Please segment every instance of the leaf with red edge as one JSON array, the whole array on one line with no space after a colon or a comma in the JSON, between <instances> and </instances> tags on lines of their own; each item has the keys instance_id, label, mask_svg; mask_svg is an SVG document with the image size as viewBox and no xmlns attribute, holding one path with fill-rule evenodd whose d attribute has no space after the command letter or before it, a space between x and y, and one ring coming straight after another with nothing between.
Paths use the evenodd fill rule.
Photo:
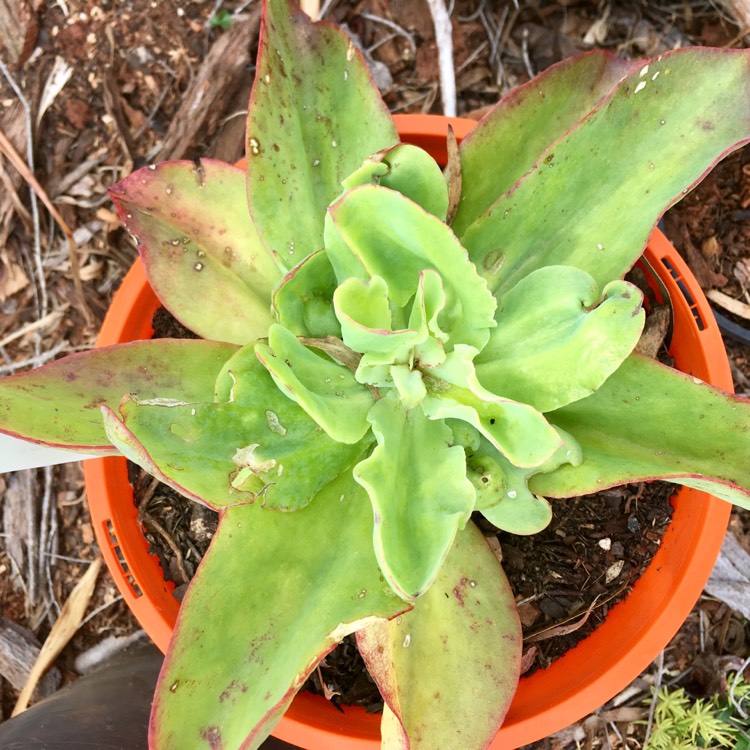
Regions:
<instances>
[{"instance_id":1,"label":"leaf with red edge","mask_svg":"<svg viewBox=\"0 0 750 750\"><path fill-rule=\"evenodd\" d=\"M527 83L512 90L489 112L463 141L460 147L462 185L461 200L451 226L458 236L531 169L542 152L594 109L626 74L637 66L637 62L621 60L608 52L597 50L579 56L566 59L544 71Z\"/></svg>"},{"instance_id":2,"label":"leaf with red edge","mask_svg":"<svg viewBox=\"0 0 750 750\"><path fill-rule=\"evenodd\" d=\"M75 354L32 371L0 379L0 431L46 445L83 450L89 453L112 454L117 452L108 439L100 411L101 404L115 409L125 395L133 394L142 400L157 399L168 402L213 400L215 382L225 363L236 351L236 346L216 342L162 339L158 341L142 341Z\"/></svg>"},{"instance_id":3,"label":"leaf with red edge","mask_svg":"<svg viewBox=\"0 0 750 750\"><path fill-rule=\"evenodd\" d=\"M521 629L512 591L501 566L477 528L471 523L459 534L433 586L416 602L413 610L387 622L377 621L357 633L357 642L370 674L376 681L391 714L386 711L383 718L383 737L392 740L394 748L433 750L437 748L485 748L499 728L512 700L518 682L522 644ZM404 743L403 731L408 735L408 744Z\"/></svg>"},{"instance_id":4,"label":"leaf with red edge","mask_svg":"<svg viewBox=\"0 0 750 750\"><path fill-rule=\"evenodd\" d=\"M264 6L256 76L250 100L247 125L248 195L251 212L262 237L281 268L286 271L323 246L323 222L326 208L341 191L341 182L360 167L365 158L398 142L397 132L363 59L351 40L341 29L327 22L314 23L286 0L268 0Z\"/></svg>"},{"instance_id":5,"label":"leaf with red edge","mask_svg":"<svg viewBox=\"0 0 750 750\"><path fill-rule=\"evenodd\" d=\"M595 394L546 415L551 423L569 432L583 448L583 462L578 466L565 465L550 474L537 474L529 480L531 492L552 497L566 497L594 492L610 486L651 479L662 479L700 489L745 508L750 507L750 400L738 398L635 353L629 357Z\"/></svg>"},{"instance_id":6,"label":"leaf with red edge","mask_svg":"<svg viewBox=\"0 0 750 750\"><path fill-rule=\"evenodd\" d=\"M623 275L639 257L658 218L702 178L717 161L750 139L750 100L747 81L750 76L750 53L746 50L686 48L640 62L590 114L539 154L532 168L459 236L492 290L499 296L537 268L550 265L571 265L590 273L600 287ZM528 121L528 130L544 126ZM571 87L569 96L578 96Z\"/></svg>"},{"instance_id":7,"label":"leaf with red edge","mask_svg":"<svg viewBox=\"0 0 750 750\"><path fill-rule=\"evenodd\" d=\"M372 515L366 497L350 476L342 476L323 489L309 506L292 514L266 510L256 504L230 508L222 513L220 526L185 597L157 688L151 723L151 749L158 750L215 746L226 750L259 748L319 660L345 636L374 618L393 617L409 608L382 583L371 545ZM329 543L332 528L336 530L336 544Z\"/></svg>"},{"instance_id":8,"label":"leaf with red edge","mask_svg":"<svg viewBox=\"0 0 750 750\"><path fill-rule=\"evenodd\" d=\"M143 403L135 399L123 399L118 411L104 410L105 427L110 440L124 455L185 496L216 509L251 502L256 498L264 507L293 512L307 505L323 487L340 474L349 471L367 449L373 437L367 436L358 443L346 445L333 440L292 400L281 392L256 356L257 344L244 347L228 360L216 383L216 401L173 404Z\"/></svg>"},{"instance_id":9,"label":"leaf with red edge","mask_svg":"<svg viewBox=\"0 0 750 750\"><path fill-rule=\"evenodd\" d=\"M139 170L110 189L110 194L126 227L137 239L150 283L164 305L181 322L203 338L245 344L265 335L272 321L271 292L282 276L261 241L248 212L244 171L226 163L205 158L197 165L191 162L167 162Z\"/></svg>"}]
</instances>

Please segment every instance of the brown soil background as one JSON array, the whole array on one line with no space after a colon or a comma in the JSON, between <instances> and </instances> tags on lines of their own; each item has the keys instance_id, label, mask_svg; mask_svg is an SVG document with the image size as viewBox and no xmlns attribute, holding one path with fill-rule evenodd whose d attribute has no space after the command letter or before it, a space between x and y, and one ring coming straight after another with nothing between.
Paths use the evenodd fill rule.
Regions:
<instances>
[{"instance_id":1,"label":"brown soil background","mask_svg":"<svg viewBox=\"0 0 750 750\"><path fill-rule=\"evenodd\" d=\"M0 376L92 346L108 301L137 253L113 212L105 190L135 168L160 159L205 156L234 160L243 153L244 116L257 46L258 1L208 0L20 0L19 5L0 1L0 130L13 142L74 233L81 285L78 289L66 239L41 205L35 219L26 182L3 157L0 161ZM750 12L746 3L557 0L553 2L498 2L455 0L452 15L458 115L476 117L513 87L566 56L599 46L628 57L652 55L683 45L747 46ZM62 604L97 552L84 498L80 466L71 464L46 470L0 475L3 529L0 538L0 615L43 641L59 614ZM750 303L750 153L746 148L731 157L666 217L667 235L688 260L705 290L717 290L739 301ZM388 106L399 112L441 112L436 43L426 0L341 0L323 4L328 18L347 25L370 54ZM725 604L704 595L665 653L665 670L698 695L719 690L722 671L750 656L749 623ZM107 573L101 573L86 621L56 661L57 675L47 679L45 690L76 678L76 657L107 638L123 638L138 630ZM631 721L653 682L652 669L633 684L626 704L581 721L582 747L636 748L643 729ZM728 349L738 393L750 392L749 348L730 342ZM735 513L731 527L750 550L750 515ZM7 718L18 693L10 679L1 679L2 710ZM562 750L575 747L573 734L562 735L536 745ZM227 30L210 22L212 18L230 20Z\"/></svg>"}]
</instances>

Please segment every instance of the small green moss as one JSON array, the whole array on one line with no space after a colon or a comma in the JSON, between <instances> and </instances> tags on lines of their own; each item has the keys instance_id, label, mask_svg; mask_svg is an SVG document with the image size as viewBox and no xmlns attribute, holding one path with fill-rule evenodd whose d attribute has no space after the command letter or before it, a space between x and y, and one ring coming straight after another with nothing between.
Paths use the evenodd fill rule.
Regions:
<instances>
[{"instance_id":1,"label":"small green moss","mask_svg":"<svg viewBox=\"0 0 750 750\"><path fill-rule=\"evenodd\" d=\"M643 750L673 750L701 748L729 748L750 750L750 728L747 717L750 707L750 685L742 679L735 680L730 674L729 681L729 694L717 695L710 699L693 699L681 688L673 690L663 686L658 692L652 731Z\"/></svg>"}]
</instances>

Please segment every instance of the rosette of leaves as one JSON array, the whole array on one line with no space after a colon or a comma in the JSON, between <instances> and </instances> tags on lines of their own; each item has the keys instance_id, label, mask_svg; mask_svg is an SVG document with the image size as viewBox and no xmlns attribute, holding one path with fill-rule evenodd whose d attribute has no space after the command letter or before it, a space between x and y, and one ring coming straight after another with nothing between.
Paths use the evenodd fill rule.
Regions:
<instances>
[{"instance_id":1,"label":"rosette of leaves","mask_svg":"<svg viewBox=\"0 0 750 750\"><path fill-rule=\"evenodd\" d=\"M265 0L256 77L248 111L246 170L211 160L163 163L137 172L111 190L121 218L137 240L150 282L166 308L202 339L143 341L77 354L37 370L0 381L0 430L26 439L103 455L120 452L189 498L220 511L220 526L184 600L157 690L150 731L152 747L258 748L317 663L345 635L353 632L385 700L382 739L391 748L486 747L502 722L518 681L521 643L513 596L499 563L470 519L474 511L513 533L534 534L551 518L548 498L563 498L630 481L659 478L705 489L729 501L750 506L750 404L634 353L644 322L641 293L621 278L638 259L660 214L701 178L718 159L750 138L749 55L746 51L687 49L635 64L596 51L561 63L504 98L463 143L448 175L422 150L400 142L393 123L352 40L330 23L314 23L284 0Z\"/></svg>"}]
</instances>

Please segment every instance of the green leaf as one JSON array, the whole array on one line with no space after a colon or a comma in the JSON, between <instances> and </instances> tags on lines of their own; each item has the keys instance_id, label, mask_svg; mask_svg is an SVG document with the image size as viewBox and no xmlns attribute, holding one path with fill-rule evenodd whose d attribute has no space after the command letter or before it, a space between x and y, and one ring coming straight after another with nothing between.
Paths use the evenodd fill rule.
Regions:
<instances>
[{"instance_id":1,"label":"green leaf","mask_svg":"<svg viewBox=\"0 0 750 750\"><path fill-rule=\"evenodd\" d=\"M407 411L395 396L389 395L376 402L368 416L378 444L370 456L354 468L353 476L368 492L375 515L374 544L376 556L388 583L404 598L415 599L429 588L453 542L456 532L466 524L474 504L474 490L466 478L464 452L460 446L449 447L452 435L448 427L441 422L428 420L418 407Z\"/></svg>"},{"instance_id":2,"label":"green leaf","mask_svg":"<svg viewBox=\"0 0 750 750\"><path fill-rule=\"evenodd\" d=\"M370 184L379 185L396 191L414 201L427 211L445 222L448 206L448 190L446 181L438 164L426 151L413 145L402 143L371 156L353 173L342 184L346 191L362 185Z\"/></svg>"},{"instance_id":3,"label":"green leaf","mask_svg":"<svg viewBox=\"0 0 750 750\"><path fill-rule=\"evenodd\" d=\"M398 352L406 352L415 344L425 339L427 335L426 325L422 331L406 329L393 331L386 282L380 276L374 276L368 281L363 281L357 278L349 278L339 285L334 295L334 309L341 325L343 342L355 351L362 353L390 354L395 358Z\"/></svg>"},{"instance_id":4,"label":"green leaf","mask_svg":"<svg viewBox=\"0 0 750 750\"><path fill-rule=\"evenodd\" d=\"M422 408L431 419L458 419L466 422L477 430L514 465L529 468L539 466L549 459L560 446L560 437L540 412L531 406L498 396L485 389L478 381L472 360L477 351L472 348L459 344L446 359L445 363L431 370L438 379L430 379L429 395L424 400Z\"/></svg>"},{"instance_id":5,"label":"green leaf","mask_svg":"<svg viewBox=\"0 0 750 750\"><path fill-rule=\"evenodd\" d=\"M277 317L277 322L298 336L318 338L341 335L340 325L334 312L332 299L336 288L336 278L327 255L321 250L310 255L289 272L273 295L273 307Z\"/></svg>"},{"instance_id":6,"label":"green leaf","mask_svg":"<svg viewBox=\"0 0 750 750\"><path fill-rule=\"evenodd\" d=\"M225 9L222 9L209 18L209 26L212 28L220 28L226 31L231 26L233 15Z\"/></svg>"},{"instance_id":7,"label":"green leaf","mask_svg":"<svg viewBox=\"0 0 750 750\"><path fill-rule=\"evenodd\" d=\"M344 343L354 351L364 353L355 372L357 381L378 387L395 386L405 394L411 408L417 404L426 393L420 369L434 367L446 360L442 342L448 338L439 327L438 317L445 305L446 299L440 275L429 269L421 272L409 319L409 327L394 331L392 327L392 312L389 302L387 285L381 277L373 276L368 283L355 277L347 278L337 289L334 296L334 306L341 325Z\"/></svg>"},{"instance_id":8,"label":"green leaf","mask_svg":"<svg viewBox=\"0 0 750 750\"><path fill-rule=\"evenodd\" d=\"M421 343L425 345L416 349L421 367L433 367L445 360L444 350L437 342L446 342L449 337L440 327L439 317L446 305L447 300L442 279L439 274L432 270L427 269L420 272L419 282L409 318L409 324L412 329L419 330L425 330L434 339L435 349L430 349L427 340Z\"/></svg>"},{"instance_id":9,"label":"green leaf","mask_svg":"<svg viewBox=\"0 0 750 750\"><path fill-rule=\"evenodd\" d=\"M532 170L461 235L462 242L494 292L502 294L535 269L551 264L572 265L590 273L600 286L622 276L638 258L659 216L682 197L718 160L750 138L750 97L746 96L750 59L744 50L681 49L647 62L624 78L611 95L588 116L540 155Z\"/></svg>"},{"instance_id":10,"label":"green leaf","mask_svg":"<svg viewBox=\"0 0 750 750\"><path fill-rule=\"evenodd\" d=\"M152 717L151 738L153 750L213 747L258 749L317 663L342 638L377 617L393 617L408 607L383 584L371 547L371 512L363 492L348 476L337 479L321 491L310 506L294 514L273 513L253 504L224 510L218 530L186 595L158 684ZM335 528L337 544L325 544ZM320 539L320 545L303 541Z\"/></svg>"},{"instance_id":11,"label":"green leaf","mask_svg":"<svg viewBox=\"0 0 750 750\"><path fill-rule=\"evenodd\" d=\"M411 369L407 364L397 364L390 367L390 374L402 404L405 409L409 410L414 408L421 403L427 394L427 392L420 371Z\"/></svg>"},{"instance_id":12,"label":"green leaf","mask_svg":"<svg viewBox=\"0 0 750 750\"><path fill-rule=\"evenodd\" d=\"M447 183L437 162L424 150L410 144L400 144L382 154L382 159L389 169L377 182L382 186L397 191L419 205L426 211L445 222L449 203Z\"/></svg>"},{"instance_id":13,"label":"green leaf","mask_svg":"<svg viewBox=\"0 0 750 750\"><path fill-rule=\"evenodd\" d=\"M268 0L261 28L257 70L250 100L247 124L248 196L251 212L263 239L282 269L289 270L307 255L323 247L323 224L326 206L340 194L342 181L361 165L366 156L398 143L397 132L373 82L366 64L352 42L342 30L326 22L315 23L285 0Z\"/></svg>"},{"instance_id":14,"label":"green leaf","mask_svg":"<svg viewBox=\"0 0 750 750\"><path fill-rule=\"evenodd\" d=\"M388 622L378 621L357 632L358 645L370 673L375 679L388 707L400 721L408 736L408 744L393 746L420 749L486 747L498 730L516 690L522 645L521 631L512 591L500 565L481 534L472 523L458 533L454 544L432 587L415 602L413 610ZM383 727L383 737L392 736L400 727Z\"/></svg>"},{"instance_id":15,"label":"green leaf","mask_svg":"<svg viewBox=\"0 0 750 750\"><path fill-rule=\"evenodd\" d=\"M217 380L217 401L188 403L168 406L129 399L121 405L119 416L110 411L105 414L108 436L123 454L189 498L216 508L251 503L258 497L264 507L290 511L302 508L327 484L340 474L349 471L369 445L371 438L354 445L340 444L329 438L307 414L281 392L258 360L253 346L247 346L227 361Z\"/></svg>"},{"instance_id":16,"label":"green leaf","mask_svg":"<svg viewBox=\"0 0 750 750\"><path fill-rule=\"evenodd\" d=\"M370 428L365 418L373 402L373 394L364 386L357 382L352 371L348 368L310 350L291 333L281 326L275 324L269 332L269 345L257 344L256 354L283 394L301 406L332 439L341 443L354 444L359 442Z\"/></svg>"},{"instance_id":17,"label":"green leaf","mask_svg":"<svg viewBox=\"0 0 750 750\"><path fill-rule=\"evenodd\" d=\"M549 68L527 83L512 90L489 112L463 141L460 147L462 182L461 202L451 226L458 236L531 169L543 151L592 111L614 87L637 63L622 60L607 52L597 50L561 62Z\"/></svg>"},{"instance_id":18,"label":"green leaf","mask_svg":"<svg viewBox=\"0 0 750 750\"><path fill-rule=\"evenodd\" d=\"M330 220L326 223L326 248L340 284L350 276L364 279L377 275L386 281L391 302L397 307L404 308L414 295L421 270L432 269L441 274L447 302L438 317L440 328L448 334L454 343L464 343L481 348L486 342L489 328L495 325L493 318L496 302L450 229L420 206L397 192L379 186L367 185L352 189L328 208Z\"/></svg>"},{"instance_id":19,"label":"green leaf","mask_svg":"<svg viewBox=\"0 0 750 750\"><path fill-rule=\"evenodd\" d=\"M477 508L487 520L498 528L515 534L526 535L536 534L547 527L552 517L552 510L546 499L531 492L528 488L529 479L536 474L550 472L565 464L579 465L583 458L581 448L571 436L557 429L562 443L556 452L541 466L528 470L513 465L505 457L493 450L486 440L481 443L479 450L467 457L467 474L477 490Z\"/></svg>"},{"instance_id":20,"label":"green leaf","mask_svg":"<svg viewBox=\"0 0 750 750\"><path fill-rule=\"evenodd\" d=\"M663 479L703 490L747 509L750 505L750 463L747 459L750 431L750 401L726 394L697 380L634 353L594 395L546 415L551 422L570 433L582 447L584 459L579 467L563 466L553 473L536 475L530 481L531 492L554 497L564 497L590 493L610 486L650 479Z\"/></svg>"},{"instance_id":21,"label":"green leaf","mask_svg":"<svg viewBox=\"0 0 750 750\"><path fill-rule=\"evenodd\" d=\"M489 342L475 359L477 377L485 388L511 399L529 404L545 413L592 394L633 350L639 339L645 320L641 292L633 285L621 280L609 283L600 294L597 285L588 273L566 266L550 266L531 273L502 297L495 316L498 326L491 331Z\"/></svg>"},{"instance_id":22,"label":"green leaf","mask_svg":"<svg viewBox=\"0 0 750 750\"><path fill-rule=\"evenodd\" d=\"M115 409L126 394L133 394L142 399L160 399L166 402L204 400L213 398L214 382L224 363L236 350L235 346L218 342L164 339L157 341L142 341L75 354L32 371L0 379L0 431L36 442L56 447L82 449L91 453L111 454L116 452L106 435L100 411L102 403Z\"/></svg>"},{"instance_id":23,"label":"green leaf","mask_svg":"<svg viewBox=\"0 0 750 750\"><path fill-rule=\"evenodd\" d=\"M248 212L244 171L219 161L204 159L197 166L192 162L167 162L139 170L110 189L110 194L126 227L137 239L150 283L164 305L185 325L203 338L245 344L265 335L273 320L270 312L271 292L282 276L263 245Z\"/></svg>"}]
</instances>

